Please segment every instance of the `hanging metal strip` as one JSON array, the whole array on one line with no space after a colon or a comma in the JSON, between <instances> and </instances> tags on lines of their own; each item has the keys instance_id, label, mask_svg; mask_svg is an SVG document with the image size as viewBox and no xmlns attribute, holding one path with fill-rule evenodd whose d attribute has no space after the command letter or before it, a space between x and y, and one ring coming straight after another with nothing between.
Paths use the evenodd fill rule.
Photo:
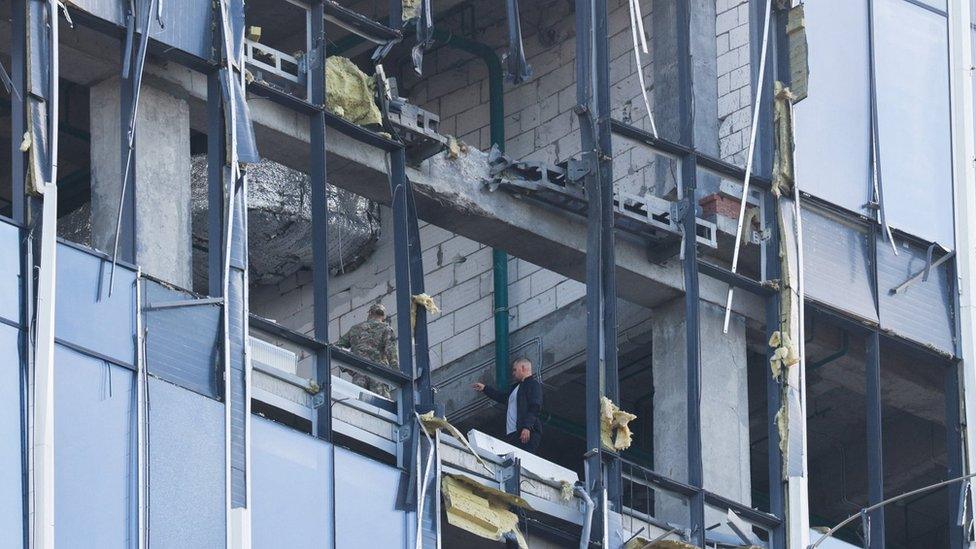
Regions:
<instances>
[{"instance_id":1,"label":"hanging metal strip","mask_svg":"<svg viewBox=\"0 0 976 549\"><path fill-rule=\"evenodd\" d=\"M10 95L18 100L22 100L19 91L15 88L9 74L2 63L0 61L0 81L3 85L9 95Z\"/></svg>"},{"instance_id":2,"label":"hanging metal strip","mask_svg":"<svg viewBox=\"0 0 976 549\"><path fill-rule=\"evenodd\" d=\"M56 0L50 0L48 4L49 44L47 51L38 58L34 52L30 52L30 62L47 63L49 77L47 89L43 90L48 116L50 147L48 151L48 181L34 181L43 196L40 266L37 281L35 348L36 359L34 373L32 453L33 461L33 532L34 548L49 549L55 547L55 484L54 455L55 450L54 413L54 377L57 222L57 167L58 133L59 57L58 53L59 25Z\"/></svg>"},{"instance_id":3,"label":"hanging metal strip","mask_svg":"<svg viewBox=\"0 0 976 549\"><path fill-rule=\"evenodd\" d=\"M505 55L505 60L507 71L506 78L515 84L519 84L527 80L532 76L533 72L525 57L520 20L518 0L507 0L508 38L509 38L508 51Z\"/></svg>"},{"instance_id":4,"label":"hanging metal strip","mask_svg":"<svg viewBox=\"0 0 976 549\"><path fill-rule=\"evenodd\" d=\"M641 91L643 102L650 122L652 135L655 139L659 138L645 83L641 58L640 55L642 51L645 55L649 53L640 9L639 0L629 0L632 36L633 40L633 49L635 58L638 81Z\"/></svg>"},{"instance_id":5,"label":"hanging metal strip","mask_svg":"<svg viewBox=\"0 0 976 549\"><path fill-rule=\"evenodd\" d=\"M877 221L883 228L883 236L890 244L893 252L896 256L899 254L893 238L891 229L888 224L884 204L882 169L880 154L879 121L877 102L877 81L875 63L874 30L874 0L868 0L868 30L869 68L870 120L871 142L871 156L873 195L874 202L868 206L877 208Z\"/></svg>"},{"instance_id":6,"label":"hanging metal strip","mask_svg":"<svg viewBox=\"0 0 976 549\"><path fill-rule=\"evenodd\" d=\"M421 0L420 13L416 23L416 44L411 51L411 55L415 71L418 75L422 75L422 68L424 52L429 46L433 39L433 23L430 5L430 0Z\"/></svg>"},{"instance_id":7,"label":"hanging metal strip","mask_svg":"<svg viewBox=\"0 0 976 549\"><path fill-rule=\"evenodd\" d=\"M136 53L136 64L132 82L134 93L132 108L128 121L127 148L118 207L116 225L114 236L109 288L109 297L111 297L114 289L114 280L118 257L118 248L125 197L130 172L132 171L132 160L134 152L135 126L136 126L143 73L148 47L148 42L153 16L158 0L149 0L149 7L146 18L145 26L140 37L139 49ZM131 52L126 51L126 59L130 58Z\"/></svg>"},{"instance_id":8,"label":"hanging metal strip","mask_svg":"<svg viewBox=\"0 0 976 549\"><path fill-rule=\"evenodd\" d=\"M753 113L746 169L743 181L743 186L734 247L732 264L731 269L732 273L736 273L738 264L750 182L753 166L755 147L759 122L760 108L764 86L766 60L768 47L770 22L772 9L772 0L766 0L762 43L758 79L753 107ZM733 293L734 289L731 285L728 290L723 327L723 333L728 333Z\"/></svg>"},{"instance_id":9,"label":"hanging metal strip","mask_svg":"<svg viewBox=\"0 0 976 549\"><path fill-rule=\"evenodd\" d=\"M233 227L234 197L239 169L236 156L237 147L235 94L230 93L225 96L225 101L229 103L225 107L225 131L228 135L223 178L226 182L224 211L225 215L221 295L225 298L222 317L224 394L225 484L225 539L229 548L233 537L232 516L231 403L231 376L230 323L229 319L231 312L229 295L229 276L232 246L231 240ZM227 0L219 0L224 55L222 72L225 72L224 78L229 79L233 76L234 52Z\"/></svg>"},{"instance_id":10,"label":"hanging metal strip","mask_svg":"<svg viewBox=\"0 0 976 549\"><path fill-rule=\"evenodd\" d=\"M141 269L137 271L135 282L136 298L136 409L137 415L136 426L137 436L137 528L138 532L137 547L143 549L147 547L147 503L146 493L148 476L146 472L147 465L146 458L147 428L148 430L146 403L147 388L146 378L145 327L144 311L142 306L143 292L142 274Z\"/></svg>"}]
</instances>

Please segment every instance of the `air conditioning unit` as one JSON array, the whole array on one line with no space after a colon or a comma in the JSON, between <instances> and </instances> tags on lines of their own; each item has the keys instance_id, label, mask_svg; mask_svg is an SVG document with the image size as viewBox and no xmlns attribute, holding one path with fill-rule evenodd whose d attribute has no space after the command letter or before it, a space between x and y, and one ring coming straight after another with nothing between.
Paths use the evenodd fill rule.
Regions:
<instances>
[{"instance_id":1,"label":"air conditioning unit","mask_svg":"<svg viewBox=\"0 0 976 549\"><path fill-rule=\"evenodd\" d=\"M298 358L295 353L262 340L250 337L251 349L251 359L255 366L261 366L273 368L289 373L293 375L297 375Z\"/></svg>"}]
</instances>

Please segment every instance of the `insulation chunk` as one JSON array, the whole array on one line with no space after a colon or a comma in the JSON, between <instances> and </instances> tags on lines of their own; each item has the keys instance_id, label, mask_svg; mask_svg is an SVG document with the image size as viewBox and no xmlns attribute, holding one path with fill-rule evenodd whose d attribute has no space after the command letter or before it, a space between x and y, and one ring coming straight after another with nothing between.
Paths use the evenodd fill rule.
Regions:
<instances>
[{"instance_id":1,"label":"insulation chunk","mask_svg":"<svg viewBox=\"0 0 976 549\"><path fill-rule=\"evenodd\" d=\"M432 297L425 293L417 295L412 295L411 302L411 327L415 329L416 321L416 313L418 306L426 309L429 314L434 315L439 314L440 310L434 301Z\"/></svg>"},{"instance_id":2,"label":"insulation chunk","mask_svg":"<svg viewBox=\"0 0 976 549\"><path fill-rule=\"evenodd\" d=\"M375 84L372 78L368 76L347 58L339 56L331 56L326 59L326 107L335 114L359 125L380 125L382 121L381 114L374 100Z\"/></svg>"},{"instance_id":3,"label":"insulation chunk","mask_svg":"<svg viewBox=\"0 0 976 549\"><path fill-rule=\"evenodd\" d=\"M444 429L457 440L462 443L481 464L486 470L491 471L490 467L472 447L464 435L454 426L444 418L436 416L432 410L424 414L418 415L419 421L428 435L436 437L439 430Z\"/></svg>"},{"instance_id":4,"label":"insulation chunk","mask_svg":"<svg viewBox=\"0 0 976 549\"><path fill-rule=\"evenodd\" d=\"M773 377L778 378L781 376L783 369L797 364L799 360L796 349L788 333L776 331L771 334L769 342L769 346L774 349L773 355L770 359L770 367Z\"/></svg>"},{"instance_id":5,"label":"insulation chunk","mask_svg":"<svg viewBox=\"0 0 976 549\"><path fill-rule=\"evenodd\" d=\"M601 397L601 444L608 450L620 451L631 447L632 435L628 425L630 421L636 419L636 415L623 411L607 397Z\"/></svg>"},{"instance_id":6,"label":"insulation chunk","mask_svg":"<svg viewBox=\"0 0 976 549\"><path fill-rule=\"evenodd\" d=\"M775 420L779 434L779 447L780 451L783 456L787 456L788 434L788 415L785 407L783 407L775 414Z\"/></svg>"},{"instance_id":7,"label":"insulation chunk","mask_svg":"<svg viewBox=\"0 0 976 549\"><path fill-rule=\"evenodd\" d=\"M503 541L507 535L514 535L520 548L528 549L527 542L518 527L519 517L509 509L513 506L528 508L524 500L510 494L490 489L462 476L444 475L442 479L442 491L448 523L483 538L499 541Z\"/></svg>"},{"instance_id":8,"label":"insulation chunk","mask_svg":"<svg viewBox=\"0 0 976 549\"><path fill-rule=\"evenodd\" d=\"M795 182L794 161L794 153L795 149L792 110L792 105L796 102L796 98L790 88L784 87L782 83L777 81L774 86L774 116L775 146L774 163L772 177L772 190L775 196L792 196Z\"/></svg>"},{"instance_id":9,"label":"insulation chunk","mask_svg":"<svg viewBox=\"0 0 976 549\"><path fill-rule=\"evenodd\" d=\"M637 536L626 544L623 549L697 549L697 546L678 540L658 540L653 542L641 536Z\"/></svg>"},{"instance_id":10,"label":"insulation chunk","mask_svg":"<svg viewBox=\"0 0 976 549\"><path fill-rule=\"evenodd\" d=\"M402 21L408 21L419 16L421 4L422 0L402 0Z\"/></svg>"}]
</instances>

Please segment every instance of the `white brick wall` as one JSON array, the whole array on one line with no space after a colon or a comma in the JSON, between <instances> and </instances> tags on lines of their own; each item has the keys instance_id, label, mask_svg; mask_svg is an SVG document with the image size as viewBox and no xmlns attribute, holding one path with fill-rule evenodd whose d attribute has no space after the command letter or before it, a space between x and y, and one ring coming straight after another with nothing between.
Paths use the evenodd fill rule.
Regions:
<instances>
[{"instance_id":1,"label":"white brick wall","mask_svg":"<svg viewBox=\"0 0 976 549\"><path fill-rule=\"evenodd\" d=\"M719 152L722 159L741 166L745 166L751 127L751 110L752 100L750 58L750 28L748 0L716 0L716 9L718 111L719 123Z\"/></svg>"},{"instance_id":2,"label":"white brick wall","mask_svg":"<svg viewBox=\"0 0 976 549\"><path fill-rule=\"evenodd\" d=\"M505 84L505 117L506 153L515 158L557 163L579 153L580 141L577 120L571 109L575 104L575 39L574 18L565 0L541 0L522 4L522 24L526 56L534 71L533 79L517 86ZM489 148L487 73L483 63L451 48L442 48L425 55L425 76L418 79L410 69L399 74L412 101L440 114L442 131L455 134L469 144L484 149ZM717 82L720 157L742 166L747 148L751 117L749 0L716 0ZM627 0L611 0L609 19L609 68L612 116L648 130L650 126L641 98L633 51ZM655 178L661 174L652 169L655 157L628 160L627 154L638 144L615 138L614 159L625 161L615 166L615 184L631 192L646 192L655 188ZM504 10L491 3L482 3L476 7L477 39L495 47L500 55L507 50L507 30ZM653 106L653 53L641 56L646 86ZM641 0L648 42L652 44L651 0ZM449 18L442 24L454 28L460 23ZM545 21L541 35L535 21ZM669 189L668 182L662 182L658 188Z\"/></svg>"},{"instance_id":3,"label":"white brick wall","mask_svg":"<svg viewBox=\"0 0 976 549\"><path fill-rule=\"evenodd\" d=\"M492 248L423 222L420 228L425 270L425 286L443 312L427 320L431 363L436 368L494 342ZM391 324L396 328L395 282L392 267L393 258L389 209L382 212L384 231L376 251L367 262L351 272L330 278L330 339L335 341L353 325L364 320L369 306L376 302L383 302L391 316ZM561 307L582 297L584 285L519 259L509 258L510 329L515 330L556 310L558 301ZM251 308L257 314L271 318L291 328L306 333L312 333L312 297L311 276L308 271L301 271L276 285L253 288L251 294Z\"/></svg>"},{"instance_id":4,"label":"white brick wall","mask_svg":"<svg viewBox=\"0 0 976 549\"><path fill-rule=\"evenodd\" d=\"M575 104L575 61L574 18L565 0L544 0L522 4L522 25L527 59L534 69L533 79L517 86L505 84L505 105L506 152L515 158L541 160L556 163L578 153L580 145L577 120L571 109ZM489 148L487 73L483 62L448 48L442 48L425 56L425 76L419 80L408 70L400 74L410 92L410 99L441 115L442 132L454 133L467 143L483 149ZM611 83L614 87L614 104L621 106L641 96L636 82L622 83L633 70L628 7L624 0L614 0L611 18ZM486 3L477 5L478 40L496 47L500 55L507 49L507 22L501 5ZM547 38L542 40L536 21L544 21L543 34ZM646 116L641 109L633 119L638 122ZM645 14L649 28L650 13L648 0ZM457 21L447 20L446 26L456 25ZM650 71L650 56L645 59ZM481 91L480 95L473 93L476 88ZM473 103L475 97L481 101Z\"/></svg>"}]
</instances>

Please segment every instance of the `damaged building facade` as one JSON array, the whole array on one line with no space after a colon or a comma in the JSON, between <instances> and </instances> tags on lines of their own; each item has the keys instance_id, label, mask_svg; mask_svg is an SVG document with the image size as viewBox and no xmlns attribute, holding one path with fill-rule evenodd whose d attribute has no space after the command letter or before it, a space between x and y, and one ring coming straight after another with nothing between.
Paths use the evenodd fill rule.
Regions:
<instances>
[{"instance_id":1,"label":"damaged building facade","mask_svg":"<svg viewBox=\"0 0 976 549\"><path fill-rule=\"evenodd\" d=\"M0 547L425 547L767 547L971 547L976 405L974 286L976 213L973 75L976 11L966 0L560 0L488 2L452 0L7 0L0 7L0 382ZM506 410L470 388L474 383L509 386L512 360L529 358L543 386L542 445L536 456L502 443ZM397 336L398 368L376 364L335 344L378 302ZM351 371L392 386L392 399L355 385Z\"/></svg>"}]
</instances>

